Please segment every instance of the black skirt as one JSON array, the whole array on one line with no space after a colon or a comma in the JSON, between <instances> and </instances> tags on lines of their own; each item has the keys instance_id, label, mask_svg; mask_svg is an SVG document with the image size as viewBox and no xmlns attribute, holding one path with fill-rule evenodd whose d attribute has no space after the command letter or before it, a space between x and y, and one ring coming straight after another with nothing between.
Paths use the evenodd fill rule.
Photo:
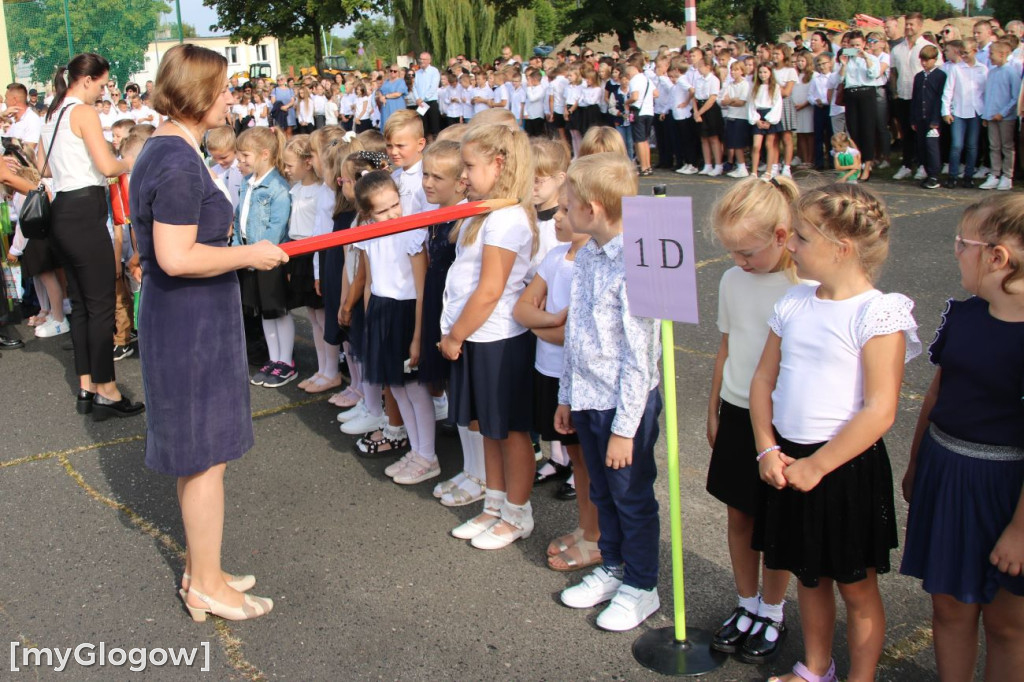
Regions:
<instances>
[{"instance_id":1,"label":"black skirt","mask_svg":"<svg viewBox=\"0 0 1024 682\"><path fill-rule=\"evenodd\" d=\"M385 386L401 386L410 381L415 381L415 374L404 373L404 362L410 358L410 347L415 331L416 299L399 300L371 295L366 312L366 342L363 352L364 374L368 383Z\"/></svg>"},{"instance_id":2,"label":"black skirt","mask_svg":"<svg viewBox=\"0 0 1024 682\"><path fill-rule=\"evenodd\" d=\"M751 146L752 142L752 127L747 119L725 118L725 134L724 141L726 149L745 149Z\"/></svg>"},{"instance_id":3,"label":"black skirt","mask_svg":"<svg viewBox=\"0 0 1024 682\"><path fill-rule=\"evenodd\" d=\"M496 440L507 439L509 432L529 432L533 425L532 388L535 337L528 331L514 337L491 342L464 342L461 356L452 364L449 401L449 412L459 426L468 426L471 421L478 420L481 434L485 437Z\"/></svg>"},{"instance_id":4,"label":"black skirt","mask_svg":"<svg viewBox=\"0 0 1024 682\"><path fill-rule=\"evenodd\" d=\"M579 117L579 126L578 130L583 134L592 127L603 125L603 116L598 105L580 106L577 110Z\"/></svg>"},{"instance_id":5,"label":"black skirt","mask_svg":"<svg viewBox=\"0 0 1024 682\"><path fill-rule=\"evenodd\" d=\"M28 239L25 250L20 260L24 277L37 276L56 270L60 265L56 251L48 238L36 239Z\"/></svg>"},{"instance_id":6,"label":"black skirt","mask_svg":"<svg viewBox=\"0 0 1024 682\"><path fill-rule=\"evenodd\" d=\"M363 350L366 345L365 307L361 298L355 305L352 311L347 335L347 339L349 343L349 352L354 359L362 361L364 356Z\"/></svg>"},{"instance_id":7,"label":"black skirt","mask_svg":"<svg viewBox=\"0 0 1024 682\"><path fill-rule=\"evenodd\" d=\"M429 385L435 391L444 390L448 383L451 370L451 363L443 357L437 347L441 337L440 320L443 309L443 297L447 274L455 258L455 244L450 242L449 237L454 222L429 226L428 248L429 262L424 282L421 330L421 348L418 375L418 382Z\"/></svg>"},{"instance_id":8,"label":"black skirt","mask_svg":"<svg viewBox=\"0 0 1024 682\"><path fill-rule=\"evenodd\" d=\"M287 305L289 310L298 308L307 307L313 309L320 309L324 307L322 297L316 293L314 282L313 253L292 257L285 265L287 276Z\"/></svg>"},{"instance_id":9,"label":"black skirt","mask_svg":"<svg viewBox=\"0 0 1024 682\"><path fill-rule=\"evenodd\" d=\"M760 479L756 448L749 410L722 400L719 412L719 425L708 471L706 490L721 502L750 516L757 515L764 494L771 488Z\"/></svg>"},{"instance_id":10,"label":"black skirt","mask_svg":"<svg viewBox=\"0 0 1024 682\"><path fill-rule=\"evenodd\" d=\"M751 126L751 131L752 135L761 135L778 134L784 131L783 127L781 123L770 124L770 126L766 129L760 128L755 125ZM770 108L757 108L756 110L762 121L765 121L768 114L771 111Z\"/></svg>"},{"instance_id":11,"label":"black skirt","mask_svg":"<svg viewBox=\"0 0 1024 682\"><path fill-rule=\"evenodd\" d=\"M284 267L279 266L269 271L259 271L246 269L238 271L242 302L244 312L249 315L259 315L265 319L279 319L288 313L288 303L287 286Z\"/></svg>"},{"instance_id":12,"label":"black skirt","mask_svg":"<svg viewBox=\"0 0 1024 682\"><path fill-rule=\"evenodd\" d=\"M534 369L533 377L534 415L534 431L539 434L542 440L549 441L559 441L565 445L576 445L580 443L577 434L561 434L554 429L554 416L558 406L559 379L545 375Z\"/></svg>"},{"instance_id":13,"label":"black skirt","mask_svg":"<svg viewBox=\"0 0 1024 682\"><path fill-rule=\"evenodd\" d=\"M767 488L755 523L752 547L764 553L765 564L768 568L793 572L805 587L817 587L820 578L827 577L841 583L854 583L866 578L868 569L874 569L878 575L890 571L890 550L898 546L891 468L884 442L879 440L864 452L824 477L814 489L805 493L788 488L781 490ZM808 457L824 444L799 445L778 437L778 443L786 455L797 459Z\"/></svg>"},{"instance_id":14,"label":"black skirt","mask_svg":"<svg viewBox=\"0 0 1024 682\"><path fill-rule=\"evenodd\" d=\"M337 247L319 252L320 258L320 274L321 292L325 311L324 332L324 339L326 343L333 345L340 345L346 338L347 334L338 325L337 318L341 303L341 291L345 264L344 247ZM333 233L350 228L355 215L355 211L347 211L334 216L334 226Z\"/></svg>"},{"instance_id":15,"label":"black skirt","mask_svg":"<svg viewBox=\"0 0 1024 682\"><path fill-rule=\"evenodd\" d=\"M724 132L724 120L720 106L715 102L702 116L702 120L698 124L700 132L700 136L703 138L722 136ZM706 101L696 100L697 109L702 108Z\"/></svg>"}]
</instances>

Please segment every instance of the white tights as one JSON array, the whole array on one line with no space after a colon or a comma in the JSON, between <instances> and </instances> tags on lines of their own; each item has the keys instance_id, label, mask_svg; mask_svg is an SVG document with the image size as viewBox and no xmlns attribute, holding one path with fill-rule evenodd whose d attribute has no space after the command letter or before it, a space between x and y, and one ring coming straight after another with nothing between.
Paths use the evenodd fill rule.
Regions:
<instances>
[{"instance_id":1,"label":"white tights","mask_svg":"<svg viewBox=\"0 0 1024 682\"><path fill-rule=\"evenodd\" d=\"M293 354L295 334L295 328L294 319L290 313L286 313L283 317L272 319L263 319L262 324L268 349L269 361L274 362L281 362L290 366L293 362Z\"/></svg>"},{"instance_id":2,"label":"white tights","mask_svg":"<svg viewBox=\"0 0 1024 682\"><path fill-rule=\"evenodd\" d=\"M309 318L312 328L313 339L317 355L318 365L318 373L328 379L334 379L338 372L338 360L339 346L328 344L324 339L325 309L307 308Z\"/></svg>"},{"instance_id":3,"label":"white tights","mask_svg":"<svg viewBox=\"0 0 1024 682\"><path fill-rule=\"evenodd\" d=\"M471 430L467 427L459 426L458 430L464 457L464 471L481 481L486 480L483 438L479 432Z\"/></svg>"},{"instance_id":4,"label":"white tights","mask_svg":"<svg viewBox=\"0 0 1024 682\"><path fill-rule=\"evenodd\" d=\"M412 450L428 461L436 461L435 442L435 415L433 401L429 391L429 387L417 382L411 382L401 386L391 386L390 390L397 404L407 430Z\"/></svg>"}]
</instances>

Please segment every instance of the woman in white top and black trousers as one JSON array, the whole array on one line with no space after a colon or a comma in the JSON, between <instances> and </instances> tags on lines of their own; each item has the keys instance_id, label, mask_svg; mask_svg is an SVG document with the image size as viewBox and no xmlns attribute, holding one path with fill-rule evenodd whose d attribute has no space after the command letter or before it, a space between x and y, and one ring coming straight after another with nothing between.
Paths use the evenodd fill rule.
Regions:
<instances>
[{"instance_id":1,"label":"woman in white top and black trousers","mask_svg":"<svg viewBox=\"0 0 1024 682\"><path fill-rule=\"evenodd\" d=\"M76 373L80 381L77 403L78 413L92 413L95 420L140 414L145 406L122 396L114 381L113 338L115 303L115 260L107 228L107 179L130 171L128 164L116 159L104 137L99 117L94 105L108 80L109 62L99 54L83 53L73 58L66 67L58 67L53 82L55 93L42 127L41 144L37 149L37 164L43 175L52 177L51 238L64 267L72 303L71 328Z\"/></svg>"}]
</instances>

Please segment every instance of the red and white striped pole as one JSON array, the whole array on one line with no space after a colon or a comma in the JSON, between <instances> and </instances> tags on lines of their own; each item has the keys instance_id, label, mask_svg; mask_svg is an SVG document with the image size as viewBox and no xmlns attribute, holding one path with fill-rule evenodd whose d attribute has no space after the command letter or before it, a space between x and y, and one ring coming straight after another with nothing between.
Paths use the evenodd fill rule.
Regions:
<instances>
[{"instance_id":1,"label":"red and white striped pole","mask_svg":"<svg viewBox=\"0 0 1024 682\"><path fill-rule=\"evenodd\" d=\"M686 26L686 48L690 49L697 46L697 34L696 11L696 0L685 0L684 9L684 15Z\"/></svg>"}]
</instances>

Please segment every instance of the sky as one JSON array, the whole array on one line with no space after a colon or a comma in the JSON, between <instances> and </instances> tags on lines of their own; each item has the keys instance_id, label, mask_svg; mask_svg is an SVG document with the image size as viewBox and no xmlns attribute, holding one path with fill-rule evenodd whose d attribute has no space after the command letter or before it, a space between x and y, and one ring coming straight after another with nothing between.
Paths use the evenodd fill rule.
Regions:
<instances>
[{"instance_id":1,"label":"sky","mask_svg":"<svg viewBox=\"0 0 1024 682\"><path fill-rule=\"evenodd\" d=\"M217 19L216 13L213 9L204 6L202 0L180 0L182 20L185 23L194 25L199 36L217 35L209 30L209 26L215 24ZM166 0L172 8L172 13L165 16L165 21L174 21L176 17L173 9L175 0ZM334 29L333 34L342 36L350 35L352 30L351 26L346 29Z\"/></svg>"}]
</instances>

